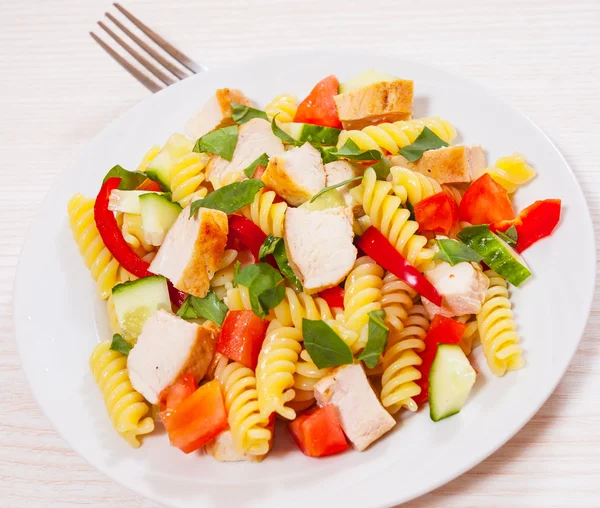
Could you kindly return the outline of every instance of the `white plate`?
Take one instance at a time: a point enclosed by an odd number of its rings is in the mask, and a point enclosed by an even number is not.
[[[110,477],[143,495],[171,506],[249,506],[253,507],[330,506],[386,507],[419,496],[458,476],[487,457],[509,439],[532,417],[555,388],[577,347],[589,313],[595,278],[595,252],[591,219],[584,197],[569,167],[553,144],[531,121],[474,84],[439,70],[393,57],[323,53],[264,58],[213,71],[185,80],[142,102],[102,131],[87,147],[46,198],[25,242],[17,277],[14,312],[18,346],[25,371],[36,398],[53,425],[78,453]],[[274,450],[262,464],[223,464],[197,454],[186,456],[170,446],[164,432],[147,437],[139,450],[132,449],[114,432],[88,368],[88,358],[96,342],[110,337],[104,305],[96,297],[95,286],[83,264],[69,230],[65,207],[70,196],[79,191],[94,197],[104,174],[116,163],[133,169],[150,145],[164,142],[172,132],[181,131],[185,121],[217,87],[239,87],[263,106],[274,95],[288,91],[303,97],[318,80],[333,72],[343,81],[369,67],[415,80],[415,116],[440,116],[453,122],[460,134],[459,142],[483,145],[489,161],[516,151],[522,152],[539,172],[535,180],[515,194],[518,210],[538,199],[555,197],[563,200],[563,218],[556,232],[527,251],[525,257],[535,276],[512,295],[527,366],[498,380],[480,360],[478,382],[462,413],[438,423],[431,422],[427,410],[403,416],[396,429],[364,453],[353,451],[321,460],[309,459],[296,450],[282,427]]]

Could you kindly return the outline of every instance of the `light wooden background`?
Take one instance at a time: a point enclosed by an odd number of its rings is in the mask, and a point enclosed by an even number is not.
[[[600,2],[596,0],[463,0],[459,1],[337,0],[171,0],[162,2],[123,0],[125,5],[180,48],[208,67],[231,60],[278,51],[337,47],[399,50],[411,59],[434,64],[480,82],[527,114],[553,138],[575,171],[587,197],[597,227],[600,223]],[[150,507],[157,506],[114,483],[72,452],[38,409],[18,363],[11,314],[13,280],[23,236],[55,178],[85,144],[111,120],[150,94],[104,54],[86,33],[110,6],[108,0],[0,0],[0,506],[12,507],[88,505]],[[407,505],[411,508],[526,507],[600,507],[600,302],[596,300],[584,338],[569,371],[548,403],[522,431],[496,454],[459,479]],[[39,295],[40,306],[53,295]]]

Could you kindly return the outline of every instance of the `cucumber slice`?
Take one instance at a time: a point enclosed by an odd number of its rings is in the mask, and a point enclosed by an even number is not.
[[[151,276],[116,285],[112,290],[113,298],[117,319],[124,335],[129,339],[138,337],[147,319],[159,309],[171,311],[171,307],[166,277],[158,276]]]
[[[339,94],[347,93],[370,85],[375,83],[395,81],[400,79],[392,75],[370,69],[339,85]]]
[[[458,233],[458,239],[483,257],[483,261],[493,270],[513,285],[518,286],[531,276],[531,272],[522,257],[504,241],[491,231],[487,225],[481,225],[467,227]]]
[[[111,192],[108,208],[111,210],[125,213],[140,214],[140,209],[139,198],[142,194],[153,193],[155,191],[136,191],[138,190],[125,191],[116,189]]]
[[[150,193],[139,196],[140,210],[145,239],[147,243],[157,246],[162,245],[166,234],[178,217],[183,208],[177,203],[172,203],[166,194]]]
[[[313,202],[307,201],[300,206],[300,208],[304,208],[310,211],[320,211],[331,208],[343,207],[347,206],[345,200],[337,189],[331,189],[317,197]]]
[[[433,421],[438,421],[458,413],[462,409],[475,382],[476,373],[459,345],[439,344],[436,356],[431,368],[429,376],[429,390],[430,416]]]
[[[149,178],[158,183],[162,190],[166,192],[170,191],[170,171],[175,161],[187,154],[192,152],[195,143],[181,134],[176,133],[171,136],[161,150],[149,164],[146,170],[146,174]]]
[[[336,128],[315,125],[303,123],[290,123],[284,123],[279,126],[293,138],[299,142],[308,142],[321,145],[329,145],[333,146],[337,144],[341,130]]]

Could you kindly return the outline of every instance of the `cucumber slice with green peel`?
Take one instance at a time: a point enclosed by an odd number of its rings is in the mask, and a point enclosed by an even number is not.
[[[156,246],[162,245],[167,232],[177,219],[183,208],[177,203],[171,202],[168,196],[164,194],[154,193],[139,195],[140,210],[145,239],[147,243]]]
[[[126,191],[116,189],[111,192],[108,208],[111,210],[125,213],[140,214],[140,209],[139,198],[142,194],[155,193],[154,191],[140,191],[136,190]]]
[[[138,337],[147,319],[159,309],[171,311],[171,305],[166,277],[158,276],[151,276],[120,284],[115,286],[112,291],[115,312],[124,336],[129,339]]]
[[[460,241],[475,251],[483,257],[483,261],[493,270],[513,285],[518,286],[531,276],[531,272],[522,257],[512,248],[495,234],[489,230],[488,225],[479,225],[467,227],[460,231],[457,236]]]
[[[336,128],[303,123],[292,123],[294,122],[281,124],[280,126],[286,133],[299,142],[308,142],[321,145],[329,145],[333,146],[337,144],[341,130]]]
[[[370,85],[375,83],[395,81],[400,78],[388,74],[370,69],[339,85],[339,94],[347,93]]]
[[[192,152],[194,145],[193,141],[180,134],[175,133],[171,136],[161,150],[149,164],[145,172],[149,178],[158,183],[162,190],[166,192],[170,191],[170,171],[175,161]]]
[[[437,353],[429,374],[429,392],[430,416],[433,421],[438,421],[458,413],[464,405],[475,382],[476,373],[459,345],[440,344],[437,349]]]
[[[345,207],[346,203],[340,192],[336,189],[331,189],[317,197],[313,202],[307,201],[300,206],[300,208],[304,208],[310,211],[321,211],[327,209],[341,207]]]

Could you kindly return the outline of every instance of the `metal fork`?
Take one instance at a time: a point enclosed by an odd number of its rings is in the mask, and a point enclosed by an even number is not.
[[[171,57],[175,62],[160,53],[109,12],[105,13],[106,17],[124,34],[135,44],[128,43],[102,21],[97,22],[99,26],[118,44],[155,77],[157,81],[127,60],[93,32],[89,32],[91,36],[104,50],[141,83],[154,93],[178,81],[197,73],[204,71],[205,69],[178,50],[150,28],[145,25],[118,3],[114,3],[115,8],[122,14],[160,48]],[[139,47],[155,61],[153,62],[136,50],[135,45]]]

